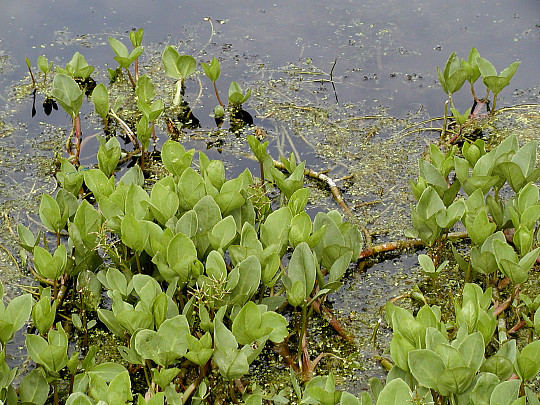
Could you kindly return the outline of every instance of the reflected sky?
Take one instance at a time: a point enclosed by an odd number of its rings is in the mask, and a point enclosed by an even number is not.
[[[1,0],[0,51],[19,67],[24,67],[25,55],[33,61],[42,53],[57,63],[65,64],[75,50],[80,50],[95,66],[111,62],[112,56],[105,39],[111,34],[124,34],[136,26],[145,28],[145,42],[176,43],[195,36],[203,45],[212,31],[203,18],[212,17],[217,33],[214,39],[219,45],[228,44],[238,52],[254,57],[267,66],[276,67],[310,57],[314,65],[328,72],[334,60],[338,58],[334,73],[343,84],[337,88],[342,102],[364,101],[368,104],[387,106],[397,116],[424,105],[428,107],[441,100],[441,91],[436,82],[435,66],[443,66],[452,50],[465,57],[473,45],[500,70],[515,60],[523,61],[511,86],[515,88],[527,89],[538,85],[540,2],[536,0],[513,1],[509,0],[497,1],[464,0],[452,1],[407,1],[297,0],[255,1],[239,0],[218,2],[210,1],[133,0],[129,1],[66,1]],[[512,90],[506,89],[502,95],[511,103],[527,100],[532,95],[526,94],[521,99],[512,99]],[[13,78],[25,76],[22,68],[15,71]],[[537,88],[532,96],[539,97]]]

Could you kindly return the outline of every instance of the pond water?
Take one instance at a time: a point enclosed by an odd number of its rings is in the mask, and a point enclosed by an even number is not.
[[[56,65],[64,66],[76,50],[82,53],[89,63],[97,67],[96,81],[106,81],[105,66],[116,66],[107,39],[111,35],[128,43],[127,34],[134,28],[144,28],[148,54],[142,60],[143,67],[151,67],[165,44],[181,45],[180,50],[206,62],[215,56],[221,59],[222,75],[218,82],[224,94],[231,79],[255,91],[245,108],[253,115],[255,124],[267,130],[272,156],[293,152],[315,170],[331,169],[330,176],[337,178],[352,174],[354,178],[340,187],[361,223],[380,235],[379,240],[396,239],[408,225],[409,179],[415,176],[417,159],[429,141],[437,139],[437,132],[410,133],[407,129],[416,122],[442,115],[445,96],[437,81],[436,66],[443,66],[452,51],[465,58],[474,45],[499,71],[518,59],[522,63],[510,85],[501,93],[498,107],[539,102],[540,30],[540,2],[536,0],[511,1],[459,0],[455,1],[339,0],[251,1],[247,0],[182,2],[168,0],[94,1],[1,1],[0,22],[0,198],[2,229],[0,243],[15,254],[17,248],[12,235],[18,221],[37,229],[35,214],[41,192],[54,192],[51,162],[71,126],[63,111],[45,115],[38,95],[36,117],[31,117],[32,101],[24,58],[28,57],[34,66],[39,55],[44,55]],[[353,275],[336,303],[350,319],[360,342],[369,335],[388,293],[399,294],[416,263],[415,258],[405,257],[373,266],[366,275]],[[198,99],[199,83],[194,79],[187,82],[187,97],[205,130],[215,127],[211,113],[216,103],[206,78],[202,77],[203,96]],[[240,139],[232,135],[225,139],[222,149],[209,149],[209,156],[224,158],[232,171],[256,166],[239,152],[248,150]],[[0,277],[11,288],[22,282],[13,260],[4,254]],[[313,188],[314,210],[337,207],[330,195]],[[471,106],[470,97],[460,91],[454,100],[461,112]],[[83,135],[96,134],[98,125],[89,118],[83,118]],[[185,139],[189,146],[206,150],[209,139]],[[82,160],[92,157],[97,142],[91,140]],[[83,116],[91,111],[90,105],[83,106]],[[377,293],[370,297],[374,283]]]

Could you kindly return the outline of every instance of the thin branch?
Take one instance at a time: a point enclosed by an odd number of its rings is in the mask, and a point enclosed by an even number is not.
[[[425,243],[420,240],[414,239],[409,240],[404,240],[384,243],[379,245],[369,247],[365,249],[360,253],[359,260],[361,260],[374,255],[385,252],[404,249],[412,247],[418,247],[425,246]],[[460,239],[467,238],[468,236],[467,232],[456,232],[447,234],[447,239]]]
[[[333,196],[336,201],[340,206],[347,214],[350,218],[356,218],[352,212],[345,202],[334,180],[326,175],[308,168],[304,168],[304,175],[311,178],[324,182],[327,184]],[[287,170],[282,162],[274,160],[273,163],[275,167],[281,170]]]
[[[137,139],[135,135],[131,129],[129,127],[126,122],[121,119],[116,113],[115,111],[111,109],[110,114],[117,120],[124,131],[130,139],[136,149],[137,147],[138,149],[139,145]]]

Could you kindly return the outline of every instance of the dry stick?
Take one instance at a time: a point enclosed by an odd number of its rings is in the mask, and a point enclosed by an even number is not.
[[[413,239],[411,240],[404,240],[384,243],[379,245],[369,247],[365,249],[360,253],[359,260],[361,260],[374,255],[380,253],[412,247],[426,246],[421,240]],[[460,239],[467,238],[468,236],[467,232],[455,232],[447,234],[447,239]]]
[[[116,113],[115,111],[111,109],[110,114],[117,120],[124,131],[130,139],[136,149],[137,147],[138,149],[139,145],[137,139],[133,132],[126,123],[126,122],[121,119]]]
[[[340,206],[347,214],[350,218],[356,218],[345,202],[334,180],[324,174],[320,173],[308,168],[304,168],[304,175],[324,182],[328,185],[333,196],[336,201]],[[285,166],[282,162],[274,160],[273,163],[275,167],[281,170],[286,170]]]

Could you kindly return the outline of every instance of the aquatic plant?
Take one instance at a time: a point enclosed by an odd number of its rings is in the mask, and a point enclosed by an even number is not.
[[[254,135],[246,139],[261,168],[258,179],[249,170],[229,179],[223,162],[191,150],[172,140],[166,141],[153,165],[160,165],[159,176],[148,181],[144,175],[145,156],[156,121],[166,109],[148,75],[130,74],[129,67],[142,54],[142,29],[129,34],[134,50],[111,38],[110,42],[121,68],[126,69],[134,90],[126,103],[138,106],[120,118],[121,99],[111,105],[105,84],[95,87],[91,98],[97,114],[106,121],[112,115],[138,148],[137,138],[142,144],[141,163],[114,177],[123,152],[117,137],[98,137],[97,167],[82,167],[62,158],[56,177],[60,186],[54,195],[43,194],[38,214],[48,234],[38,236],[22,225],[17,226],[23,264],[42,286],[33,298],[26,293],[1,306],[0,400],[9,404],[19,401],[44,405],[52,388],[52,401],[73,404],[167,403],[242,402],[247,404],[286,403],[293,392],[300,403],[347,404],[470,403],[538,403],[525,384],[540,370],[538,339],[520,347],[497,325],[497,317],[512,305],[520,321],[538,335],[540,328],[539,298],[528,299],[518,293],[538,255],[538,192],[535,141],[520,147],[513,135],[489,152],[482,140],[445,150],[430,144],[428,158],[419,160],[419,179],[410,185],[418,203],[410,209],[414,228],[409,235],[420,239],[430,250],[417,258],[422,269],[435,282],[448,267],[448,262],[439,263],[451,229],[460,221],[472,242],[469,257],[453,249],[457,264],[463,272],[462,292],[454,301],[453,319],[444,319],[438,305],[425,305],[415,314],[390,303],[386,307],[387,324],[395,331],[389,349],[394,364],[385,384],[371,380],[371,394],[364,392],[359,398],[336,389],[335,375],[313,376],[323,353],[312,359],[309,324],[316,311],[325,311],[325,298],[339,289],[350,264],[362,256],[363,239],[360,230],[335,210],[310,217],[306,211],[310,192],[304,187],[305,162],[297,162],[292,154],[275,162],[267,151],[268,142],[261,143]],[[75,122],[78,158],[80,147],[80,110],[84,92],[74,78],[87,79],[93,70],[80,55],[75,55],[65,69],[56,71],[51,93]],[[291,374],[291,390],[272,387],[265,391],[256,384],[244,385],[252,367],[270,347],[277,351]],[[472,85],[482,63],[472,50],[466,65],[452,55],[440,77],[454,114],[461,127],[467,114],[459,114],[451,104],[451,97],[468,79]],[[30,317],[35,328],[26,334],[26,347],[37,368],[24,376],[17,391],[13,384],[17,371],[6,364],[6,345]],[[167,46],[161,56],[167,74],[176,80],[174,104],[182,104],[186,78],[196,73],[196,60]],[[111,361],[98,363],[90,329],[115,338],[124,365]],[[239,110],[251,95],[233,81],[229,89],[228,108]],[[215,83],[220,75],[219,63],[213,61],[202,68],[212,82],[221,107]],[[511,282],[509,295],[502,303],[497,281]],[[500,191],[507,183],[515,194],[503,202]],[[479,274],[485,274],[485,289],[468,281]],[[424,293],[418,288],[408,295],[426,300]],[[503,231],[515,228],[512,246]],[[67,351],[74,342],[85,357]],[[510,80],[511,69],[496,77]],[[57,243],[50,247],[47,236],[53,235]],[[491,308],[492,296],[501,304]],[[505,381],[515,372],[517,380]]]
[[[62,73],[56,73],[53,81],[51,94],[68,115],[72,117],[75,136],[75,159],[77,162],[81,151],[82,134],[81,125],[79,112],[83,102],[84,93],[72,77]],[[70,145],[68,149],[72,155],[72,149]],[[70,140],[68,140],[68,144],[70,144]]]
[[[120,41],[113,37],[109,37],[109,43],[112,49],[116,55],[114,58],[118,63],[120,68],[124,69],[128,75],[128,77],[133,88],[135,89],[136,85],[136,81],[131,74],[130,67],[133,63],[137,61],[139,57],[144,51],[144,47],[139,44],[130,52],[126,46]],[[139,40],[142,41],[142,37],[143,31],[141,33],[134,36],[132,42],[139,43]],[[136,78],[138,74],[138,64],[135,70],[136,74]],[[130,37],[131,40],[131,34]]]
[[[485,106],[489,112],[489,93],[493,92],[493,102],[492,113],[496,111],[496,104],[497,98],[502,89],[507,86],[514,75],[520,63],[519,61],[514,62],[505,69],[498,75],[493,65],[487,60],[481,57],[477,49],[473,47],[470,52],[467,60],[459,58],[455,51],[450,55],[443,70],[437,67],[438,78],[442,89],[448,95],[448,99],[445,103],[444,112],[443,132],[441,136],[444,136],[447,130],[448,108],[450,107],[453,115],[459,127],[459,132],[455,134],[450,143],[452,143],[461,136],[462,128],[466,121],[466,115],[471,114],[471,111],[461,115],[455,107],[453,101],[452,95],[461,89],[466,80],[470,83],[471,94],[473,99],[472,116],[476,116],[480,114],[475,107]],[[474,87],[474,83],[482,76],[482,81],[486,87],[486,96],[480,100],[477,96]]]

